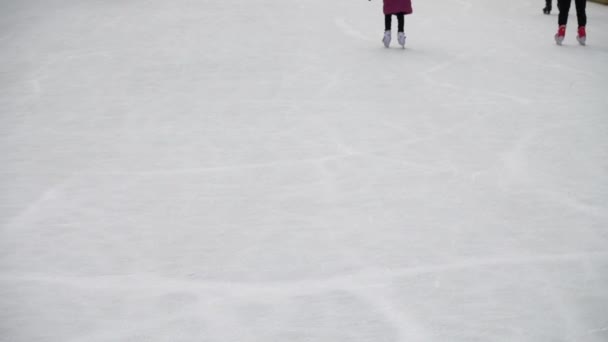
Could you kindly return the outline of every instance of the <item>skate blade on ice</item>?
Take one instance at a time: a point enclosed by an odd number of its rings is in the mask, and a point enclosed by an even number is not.
[[[386,48],[389,48],[390,46],[391,39],[391,35],[390,31],[385,31],[384,36],[382,40],[383,43]]]
[[[586,37],[583,37],[577,36],[577,41],[578,41],[580,45],[585,46],[586,44]]]
[[[405,48],[406,38],[406,36],[402,34],[400,34],[398,38],[398,41],[399,45],[403,48]]]

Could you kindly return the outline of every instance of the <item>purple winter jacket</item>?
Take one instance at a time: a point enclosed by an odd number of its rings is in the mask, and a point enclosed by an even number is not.
[[[402,12],[406,14],[410,14],[413,12],[411,2],[411,0],[384,0],[384,15],[400,13]]]

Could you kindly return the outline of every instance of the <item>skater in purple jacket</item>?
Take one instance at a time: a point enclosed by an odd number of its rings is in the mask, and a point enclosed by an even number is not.
[[[396,15],[398,20],[398,41],[401,46],[404,47],[406,38],[404,32],[404,16],[413,13],[411,2],[411,0],[384,0],[385,27],[385,31],[384,36],[382,41],[387,49],[390,45],[391,37],[392,15]]]

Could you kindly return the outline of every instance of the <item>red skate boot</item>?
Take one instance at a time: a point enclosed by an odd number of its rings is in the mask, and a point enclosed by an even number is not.
[[[558,31],[555,35],[555,40],[557,44],[558,45],[562,45],[563,39],[564,41],[566,31],[566,27],[565,25],[561,25],[560,27],[559,25]]]
[[[586,45],[586,31],[585,26],[582,26],[578,28],[578,33],[576,38],[580,45]]]

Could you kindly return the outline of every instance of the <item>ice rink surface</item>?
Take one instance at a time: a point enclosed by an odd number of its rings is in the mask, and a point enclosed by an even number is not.
[[[406,18],[407,49],[382,47],[383,17],[379,0],[240,0],[0,0],[0,342],[202,341],[207,342],[336,342],[340,341],[433,342],[608,342],[608,7],[589,3],[588,47],[577,45],[574,8],[564,47],[553,44],[558,17],[541,15],[542,0],[414,0],[415,14]]]

